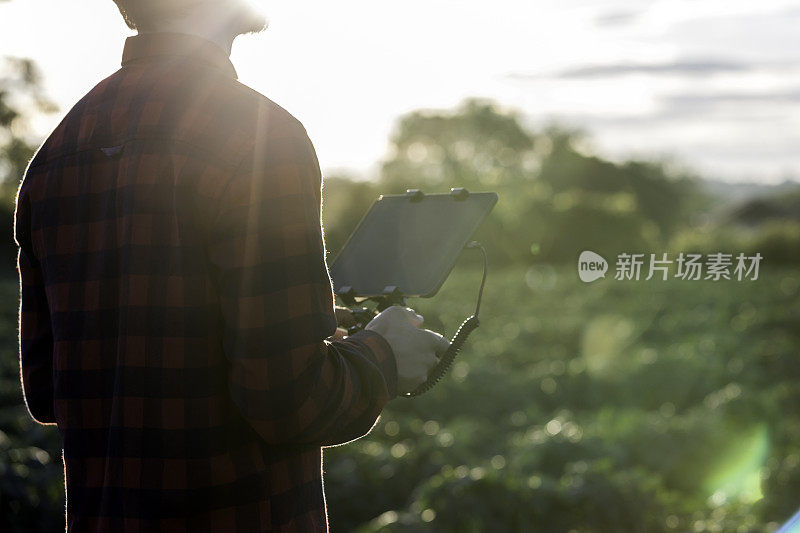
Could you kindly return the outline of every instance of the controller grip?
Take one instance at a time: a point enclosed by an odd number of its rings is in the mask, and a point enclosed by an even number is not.
[[[459,351],[462,347],[470,333],[476,329],[479,325],[479,320],[477,316],[472,315],[463,322],[458,329],[451,342],[450,346],[441,357],[439,362],[431,369],[427,380],[412,391],[407,393],[402,393],[401,396],[408,397],[413,397],[421,395],[431,389],[444,375],[452,364]]]

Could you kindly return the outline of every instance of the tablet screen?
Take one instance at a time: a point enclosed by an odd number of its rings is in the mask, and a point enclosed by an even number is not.
[[[384,293],[387,287],[395,287],[405,296],[431,297],[436,293],[451,271],[460,253],[480,223],[497,201],[496,193],[471,193],[461,200],[450,194],[431,194],[415,200],[405,195],[384,195],[373,204],[330,267],[334,288],[338,295],[343,288],[351,288],[353,296],[378,296]]]

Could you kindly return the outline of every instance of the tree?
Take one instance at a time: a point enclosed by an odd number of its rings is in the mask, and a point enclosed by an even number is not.
[[[37,142],[31,131],[30,120],[35,113],[51,113],[56,111],[56,107],[43,93],[40,73],[33,60],[5,57],[0,64],[0,183],[2,187],[2,199],[5,205],[13,205],[16,189],[28,163],[36,148]]]
[[[632,161],[617,164],[588,153],[583,133],[558,127],[549,127],[540,132],[531,131],[518,113],[487,100],[471,99],[452,111],[417,111],[402,117],[390,141],[391,151],[382,168],[381,183],[382,192],[401,192],[408,188],[420,188],[427,191],[445,191],[454,186],[464,186],[471,190],[495,190],[501,199],[477,237],[491,244],[495,258],[501,262],[529,262],[533,260],[552,262],[572,261],[582,248],[614,254],[624,249],[640,250],[664,243],[680,225],[695,194],[693,180],[658,163]]]

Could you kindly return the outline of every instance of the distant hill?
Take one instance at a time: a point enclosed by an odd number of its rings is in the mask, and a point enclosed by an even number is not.
[[[800,182],[787,180],[779,184],[765,184],[753,182],[732,183],[716,180],[705,179],[700,181],[702,187],[708,194],[716,199],[721,200],[723,204],[731,205],[738,204],[752,199],[773,196],[800,188]]]

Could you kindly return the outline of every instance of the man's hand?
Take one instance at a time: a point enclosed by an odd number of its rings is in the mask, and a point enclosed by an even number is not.
[[[398,376],[398,392],[403,393],[410,392],[427,380],[428,373],[439,361],[438,356],[446,351],[450,345],[449,341],[438,333],[425,329],[420,328],[423,322],[423,317],[410,309],[397,306],[391,306],[379,314],[367,325],[365,329],[374,331],[384,337],[393,350],[397,364]]]
[[[351,327],[356,325],[356,320],[351,310],[345,307],[335,306],[334,308],[335,316],[339,328],[342,328],[346,330]]]
[[[330,339],[333,340],[342,340],[347,337],[349,328],[356,325],[356,320],[351,310],[345,307],[334,306],[334,310],[337,323],[337,328],[334,334]]]

